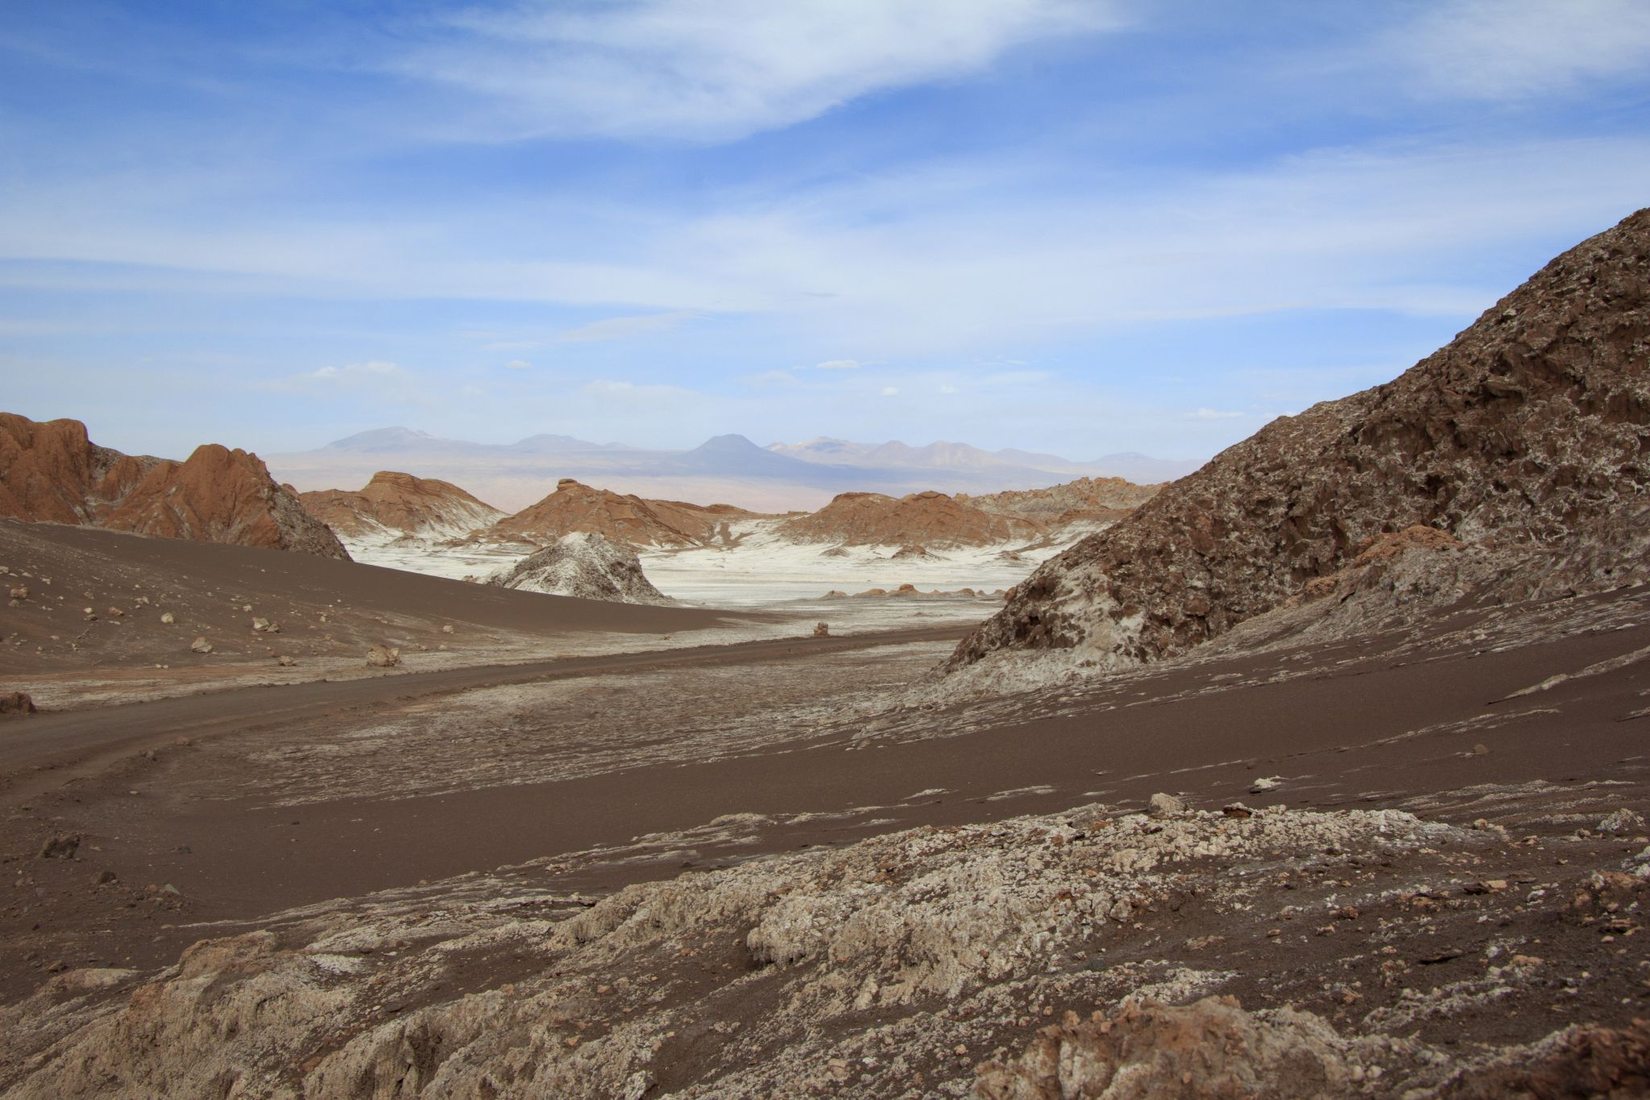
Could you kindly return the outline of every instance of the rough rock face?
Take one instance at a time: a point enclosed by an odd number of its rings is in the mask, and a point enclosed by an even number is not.
[[[327,490],[299,494],[299,499],[308,512],[340,534],[352,538],[380,536],[434,539],[456,539],[501,520],[507,515],[449,482],[392,471],[379,471],[361,491]]]
[[[340,558],[349,556],[332,532],[308,514],[290,492],[275,483],[257,455],[212,444],[201,445],[185,462],[130,456],[90,443],[82,423],[66,419],[42,423],[0,412],[0,514],[34,522],[44,521],[97,526],[155,536],[276,548]]]
[[[775,528],[780,535],[798,541],[862,545],[945,547],[987,545],[1040,534],[1041,526],[1020,518],[990,513],[959,498],[929,490],[897,498],[875,493],[853,492],[840,494],[818,512],[785,520]]]
[[[1051,530],[1057,530],[1077,522],[1112,521],[1119,520],[1148,501],[1160,491],[1162,485],[1141,485],[1116,477],[1095,478],[1085,477],[1043,489],[1015,490],[979,495],[957,494],[957,500],[992,514],[1033,521]]]
[[[1072,1097],[1141,1100],[1184,1096],[1222,1100],[1264,1096],[1278,1100],[1307,1100],[1355,1093],[1347,1042],[1317,1016],[1285,1008],[1262,1014],[1246,1013],[1232,997],[1211,997],[1183,1006],[1126,1002],[1117,1013],[1045,1029],[1015,1063],[983,1066],[975,1094],[983,1100],[1064,1100]]]
[[[101,508],[123,497],[159,459],[130,456],[90,443],[84,423],[66,419],[38,423],[16,414],[0,413],[0,515],[36,522],[95,524]]]
[[[651,500],[594,488],[564,477],[553,493],[526,509],[499,521],[475,536],[479,541],[511,541],[542,545],[553,543],[571,533],[599,534],[611,542],[637,547],[685,547],[709,544],[717,538],[729,520],[753,514],[729,505],[701,506],[682,502]]]
[[[487,583],[504,587],[579,598],[643,604],[660,604],[672,602],[646,579],[636,552],[626,546],[618,545],[599,534],[576,533],[563,536],[559,541],[524,558],[513,567],[490,576]]]
[[[1509,600],[1608,587],[1650,577],[1650,277],[1650,211],[1642,211],[1557,258],[1448,344],[1392,382],[1278,420],[1163,491],[1126,520],[1052,558],[1017,589],[1003,610],[960,644],[949,665],[967,665],[999,650],[1070,650],[1077,663],[1114,667],[1180,653],[1298,595],[1309,582],[1336,572],[1389,533],[1420,525],[1446,534],[1480,557],[1471,590]]]

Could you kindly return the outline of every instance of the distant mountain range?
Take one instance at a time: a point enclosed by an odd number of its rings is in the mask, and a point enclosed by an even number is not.
[[[920,490],[979,493],[1041,487],[1080,476],[1114,476],[1141,483],[1170,480],[1191,471],[1197,463],[1160,460],[1137,454],[1108,455],[1088,463],[1010,448],[992,452],[961,443],[938,442],[917,448],[898,441],[872,444],[825,438],[760,447],[742,435],[719,435],[690,450],[658,450],[543,433],[508,444],[486,444],[444,438],[403,426],[360,432],[312,451],[268,456],[272,473],[304,490],[357,488],[379,469],[394,469],[463,483],[488,502],[512,511],[540,498],[562,477],[574,477],[617,491],[706,503],[725,502],[763,511],[819,508],[839,491],[867,490],[897,495]]]

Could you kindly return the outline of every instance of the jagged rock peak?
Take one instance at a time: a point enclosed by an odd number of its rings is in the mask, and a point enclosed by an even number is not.
[[[1391,382],[1278,420],[1163,491],[1127,519],[1050,560],[1017,588],[1005,608],[960,644],[949,665],[954,668],[1002,651],[1069,650],[1072,661],[1104,669],[1181,653],[1300,593],[1308,581],[1337,572],[1384,534],[1419,525],[1446,533],[1479,553],[1501,599],[1595,589],[1646,578],[1650,487],[1650,214],[1647,209],[1563,254],[1490,309],[1456,339]]]

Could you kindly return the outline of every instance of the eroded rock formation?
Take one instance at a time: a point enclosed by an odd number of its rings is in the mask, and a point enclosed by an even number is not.
[[[564,536],[555,543],[524,558],[513,567],[491,576],[487,583],[509,588],[588,599],[647,604],[671,603],[644,575],[638,556],[633,549],[615,543],[599,534],[575,533]]]
[[[1037,536],[1043,530],[1039,524],[1014,516],[993,513],[946,494],[930,491],[894,498],[879,493],[853,492],[840,494],[818,512],[786,519],[775,528],[783,536],[798,541],[877,546],[932,547],[980,546]]]
[[[183,462],[125,454],[90,443],[84,424],[69,419],[39,423],[17,415],[0,413],[0,514],[26,520],[97,526],[147,535],[281,549],[341,558],[349,556],[330,529],[309,515],[290,491],[276,484],[257,455],[212,444],[201,445]]]
[[[556,490],[539,502],[477,533],[477,540],[491,542],[518,542],[536,545],[549,545],[572,533],[598,534],[610,541],[638,548],[699,546],[712,543],[725,532],[727,521],[753,514],[726,504],[703,506],[681,502],[655,500],[594,488],[569,478],[559,480]]]
[[[344,537],[357,538],[377,536],[395,538],[456,539],[504,519],[506,513],[485,503],[459,487],[443,480],[419,478],[402,472],[380,471],[360,491],[330,490],[303,493],[298,496],[306,510]]]

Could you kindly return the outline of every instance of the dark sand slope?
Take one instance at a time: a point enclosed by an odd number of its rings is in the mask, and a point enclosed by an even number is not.
[[[0,520],[0,564],[9,571],[0,581],[29,589],[28,598],[0,609],[0,676],[93,667],[104,669],[165,664],[211,676],[211,669],[236,661],[269,661],[276,655],[359,658],[368,645],[386,641],[408,646],[471,648],[479,652],[507,642],[597,631],[644,635],[703,629],[736,617],[706,610],[624,605],[502,589],[327,558],[246,547],[151,538],[87,528]],[[204,636],[215,646],[211,656],[191,653],[191,640]],[[253,631],[254,617],[280,626],[279,634]]]

